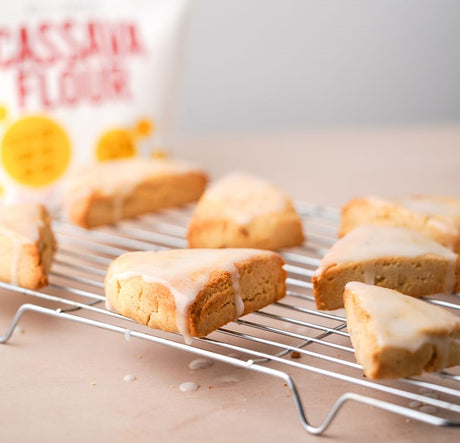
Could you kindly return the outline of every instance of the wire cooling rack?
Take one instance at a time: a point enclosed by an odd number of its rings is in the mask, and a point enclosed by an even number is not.
[[[303,427],[312,434],[322,434],[348,401],[358,402],[437,426],[460,426],[460,367],[422,376],[391,381],[377,382],[363,378],[361,366],[356,363],[348,334],[343,310],[324,312],[316,311],[312,294],[311,277],[321,258],[335,240],[339,212],[335,209],[300,202],[297,207],[302,217],[308,239],[303,246],[281,251],[288,273],[288,295],[279,302],[227,325],[205,338],[194,338],[192,345],[186,345],[180,335],[150,329],[105,309],[103,283],[106,268],[113,259],[126,251],[139,250],[156,250],[186,247],[185,234],[192,207],[168,210],[91,231],[60,221],[53,222],[59,247],[48,286],[40,291],[28,290],[4,283],[0,283],[4,290],[36,296],[37,302],[21,305],[0,342],[7,343],[24,312],[31,311],[105,329],[131,337],[150,341],[279,378],[291,389],[296,409]],[[315,426],[308,422],[301,397],[295,385],[300,370],[301,376],[311,373],[341,381],[346,392],[339,396],[320,425]],[[430,297],[430,302],[458,311],[460,307],[460,295]],[[366,390],[366,395],[356,392],[358,388]]]

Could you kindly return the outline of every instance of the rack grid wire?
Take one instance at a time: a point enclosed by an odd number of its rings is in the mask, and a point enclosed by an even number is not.
[[[140,339],[146,340],[279,378],[290,388],[301,424],[309,433],[322,434],[347,401],[355,401],[436,426],[460,426],[460,366],[436,373],[391,381],[374,381],[363,378],[361,366],[356,363],[345,321],[344,311],[322,312],[316,310],[312,293],[311,277],[327,249],[335,242],[339,213],[337,209],[305,203],[296,203],[307,234],[307,240],[302,246],[279,251],[286,263],[288,289],[286,297],[276,303],[229,324],[204,338],[194,338],[191,345],[185,344],[181,335],[149,329],[104,308],[104,283],[105,269],[113,259],[124,252],[138,250],[159,250],[186,247],[186,228],[193,206],[167,210],[93,230],[86,230],[59,220],[54,221],[54,228],[59,246],[48,286],[39,292],[0,282],[0,288],[9,292],[18,292],[36,297],[37,303],[25,303],[18,309],[5,333],[0,338],[0,343],[7,343],[22,316],[27,310],[100,328]],[[302,400],[296,385],[299,369],[301,375],[309,373],[342,381],[346,392],[338,397],[321,423],[315,426],[308,421]],[[427,298],[430,302],[457,312],[460,308],[460,293],[450,296],[440,295]],[[357,387],[365,388],[366,395],[355,392]],[[296,368],[296,377],[291,375]]]

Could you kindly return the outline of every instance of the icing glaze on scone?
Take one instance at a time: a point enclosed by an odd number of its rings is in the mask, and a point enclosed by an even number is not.
[[[97,189],[102,193],[108,195],[115,194],[128,194],[135,186],[143,181],[147,178],[177,173],[183,173],[198,170],[190,164],[166,160],[138,158],[133,159],[112,161],[90,165],[82,169],[75,172],[69,180],[67,190],[73,192],[88,192]]]
[[[21,243],[33,243],[37,241],[39,237],[39,227],[43,225],[41,218],[41,206],[34,204],[20,204],[22,205],[6,206],[0,206],[0,233],[9,236],[17,241]]]
[[[460,216],[460,202],[457,198],[445,197],[423,196],[410,197],[395,199],[385,199],[378,197],[368,197],[362,200],[367,201],[371,206],[380,207],[396,213],[399,211],[404,211],[409,220],[414,213],[425,217],[425,222],[427,226],[443,232],[449,235],[457,235],[459,230]]]
[[[284,210],[289,202],[288,196],[282,191],[275,186],[261,179],[242,173],[232,173],[214,184],[205,192],[200,203],[210,214],[214,213],[220,217],[229,218],[233,219],[241,225],[246,225],[250,223],[253,218]]]
[[[438,348],[447,352],[449,345],[449,340],[456,340],[445,336],[443,341],[437,336],[449,334],[460,326],[460,318],[443,308],[428,303],[422,300],[407,296],[396,291],[389,289],[357,282],[348,282],[345,289],[351,291],[362,309],[368,314],[368,327],[374,334],[379,347],[393,347],[406,349],[414,353],[426,342],[435,342]]]
[[[352,231],[333,245],[322,260],[319,268],[315,271],[315,275],[320,276],[328,266],[341,265],[354,262],[360,262],[364,264],[366,283],[374,284],[373,266],[366,267],[365,263],[378,259],[388,257],[404,257],[413,258],[429,254],[437,255],[447,260],[449,266],[444,283],[444,290],[447,294],[452,292],[456,279],[455,275],[457,255],[453,252],[440,244],[417,232],[406,228],[374,225],[362,225]]]
[[[73,172],[66,182],[64,191],[65,197],[64,201],[66,212],[70,212],[72,205],[79,200],[96,193],[105,196],[114,198],[113,211],[113,220],[119,220],[122,215],[122,206],[125,198],[131,194],[138,185],[150,179],[184,174],[200,170],[189,163],[167,160],[135,158],[132,159],[117,160],[89,165]]]
[[[179,332],[190,342],[190,335],[187,325],[187,309],[195,300],[197,296],[209,281],[212,272],[218,271],[230,273],[235,297],[234,301],[237,312],[236,319],[244,312],[244,306],[241,296],[239,284],[239,272],[234,264],[259,256],[274,254],[270,252],[251,249],[190,249],[188,250],[171,250],[158,252],[152,251],[126,253],[119,257],[110,265],[106,280],[107,287],[114,280],[120,281],[139,276],[147,283],[160,283],[169,289],[174,298],[176,307],[176,324]],[[110,309],[109,302],[106,306]]]
[[[400,204],[402,206],[411,211],[425,214],[431,216],[437,216],[435,215],[450,217],[460,217],[460,201],[454,198],[444,197],[428,197],[420,196],[418,197],[412,197],[395,200],[395,202]]]

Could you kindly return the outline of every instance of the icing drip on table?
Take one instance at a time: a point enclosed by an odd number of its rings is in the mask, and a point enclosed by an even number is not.
[[[179,386],[179,390],[182,392],[190,392],[195,391],[199,389],[199,385],[193,382],[185,382],[180,385]]]
[[[206,369],[210,367],[214,364],[213,361],[205,358],[199,358],[190,362],[188,366],[191,370],[195,370]]]
[[[234,302],[236,310],[235,319],[242,315],[245,307],[241,296],[239,281],[240,276],[235,263],[243,262],[254,257],[273,254],[272,252],[253,249],[191,249],[187,250],[152,251],[127,253],[117,258],[110,266],[106,280],[109,286],[113,280],[123,281],[136,276],[141,277],[145,283],[160,283],[169,289],[174,298],[176,307],[176,325],[179,331],[184,337],[187,343],[192,342],[187,321],[187,314],[189,306],[194,302],[197,296],[209,281],[211,274],[216,271],[221,272],[226,272],[230,275],[234,292]]]

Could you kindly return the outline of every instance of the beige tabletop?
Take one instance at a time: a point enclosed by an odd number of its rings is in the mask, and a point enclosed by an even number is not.
[[[7,344],[0,346],[0,394],[0,441],[92,442],[199,441],[328,441],[453,441],[459,438],[459,430],[434,427],[368,406],[352,402],[347,403],[322,437],[313,437],[303,429],[297,416],[290,391],[281,380],[219,362],[204,370],[190,370],[187,364],[197,356],[187,352],[133,338],[129,341],[121,334],[28,312]],[[353,196],[375,194],[389,196],[426,193],[460,195],[460,127],[442,127],[293,134],[216,137],[184,140],[177,143],[176,156],[191,159],[209,170],[214,178],[235,169],[256,173],[281,185],[297,200],[338,207]],[[342,381],[293,370],[309,421],[316,425],[321,422],[340,393],[348,391]],[[27,302],[37,303],[34,297],[1,291],[0,329],[5,331],[19,306]],[[201,388],[193,392],[180,392],[179,385],[187,380],[197,383]],[[130,382],[124,381],[128,373],[137,378]],[[364,387],[357,390],[365,395]]]

